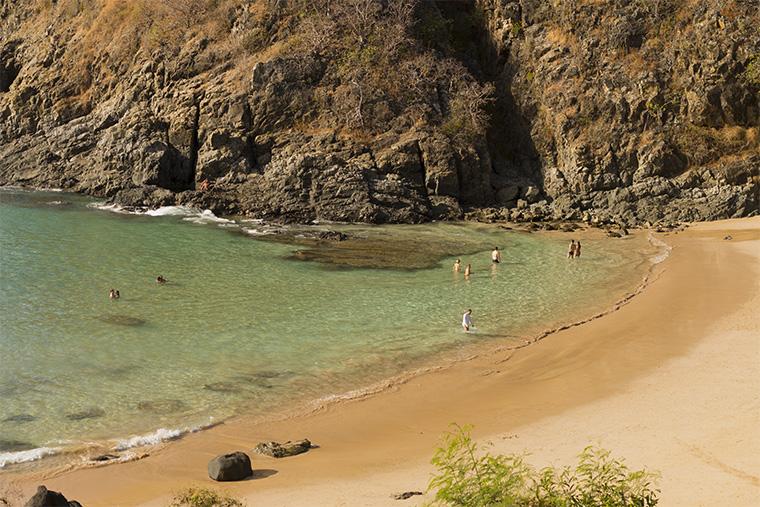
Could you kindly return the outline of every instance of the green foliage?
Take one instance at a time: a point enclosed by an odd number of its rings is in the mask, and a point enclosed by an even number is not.
[[[189,488],[178,493],[171,501],[170,507],[244,507],[244,504],[238,500],[221,494],[213,490],[204,488]]]
[[[750,83],[755,85],[760,86],[760,54],[755,54],[751,59],[744,72],[744,76],[746,80]]]
[[[454,426],[454,430],[443,437],[442,445],[435,452],[431,463],[438,469],[428,488],[436,492],[434,504],[456,507],[652,507],[658,504],[658,490],[654,489],[653,482],[656,476],[644,470],[630,471],[622,461],[612,458],[609,451],[588,447],[580,454],[578,466],[559,469],[549,467],[536,471],[526,464],[521,456],[492,455],[479,449],[470,436],[470,427]]]
[[[428,47],[435,48],[444,49],[448,47],[451,41],[452,21],[448,20],[443,17],[438,9],[429,8],[422,6],[419,12],[419,18],[414,28],[414,34],[420,41]]]
[[[511,28],[511,33],[513,37],[519,37],[523,32],[523,27],[521,22],[519,21],[514,21]]]
[[[529,494],[525,480],[529,475],[529,469],[519,457],[505,456],[479,455],[477,446],[470,436],[471,426],[462,427],[456,426],[455,431],[444,435],[441,447],[436,450],[431,462],[438,469],[438,473],[430,480],[429,489],[436,490],[436,501],[443,505],[475,507],[485,507],[495,505],[509,505],[518,498]]]

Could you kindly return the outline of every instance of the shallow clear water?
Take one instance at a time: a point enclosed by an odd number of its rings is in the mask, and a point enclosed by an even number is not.
[[[513,340],[529,331],[597,312],[636,285],[647,268],[650,252],[642,239],[586,241],[582,259],[566,260],[566,240],[501,230],[497,227],[454,224],[375,227],[344,226],[352,235],[410,246],[416,255],[432,259],[432,269],[380,269],[345,267],[293,259],[298,246],[253,239],[234,224],[191,223],[186,216],[142,216],[117,214],[88,207],[88,199],[65,194],[1,190],[0,203],[0,456],[43,446],[58,447],[113,438],[112,446],[135,444],[120,439],[165,428],[186,428],[245,411],[262,416],[306,400],[344,393],[444,356],[455,357],[468,345],[494,339]],[[473,262],[474,273],[469,281],[451,272],[452,256],[438,257],[440,252],[480,252],[462,256],[464,263]],[[462,311],[473,307],[477,333],[463,334],[460,325]],[[492,244],[501,245],[505,262],[493,269],[488,258]],[[108,289],[120,289],[121,300],[108,300]],[[170,281],[161,287],[153,280],[160,273]]]

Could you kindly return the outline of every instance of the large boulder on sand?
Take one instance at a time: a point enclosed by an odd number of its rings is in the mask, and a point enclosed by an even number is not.
[[[211,460],[208,465],[208,473],[210,478],[216,481],[238,481],[250,477],[253,473],[249,456],[242,452],[235,452],[218,456]]]
[[[254,451],[258,453],[270,456],[276,458],[291,456],[307,452],[311,447],[311,443],[308,439],[304,439],[293,442],[288,441],[283,444],[276,442],[266,442],[260,443],[255,447]]]
[[[82,507],[80,503],[75,501],[68,501],[62,493],[48,490],[45,486],[39,486],[35,495],[26,502],[25,507]]]

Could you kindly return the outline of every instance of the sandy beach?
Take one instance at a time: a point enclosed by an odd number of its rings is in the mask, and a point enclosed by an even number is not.
[[[633,466],[661,472],[661,506],[729,505],[738,507],[760,505],[760,311],[760,217],[693,225],[684,232],[656,235],[673,247],[670,257],[655,268],[644,291],[609,315],[550,335],[527,348],[486,353],[447,369],[424,374],[365,399],[331,405],[312,414],[273,423],[255,424],[243,417],[173,443],[149,457],[135,462],[56,474],[6,475],[0,479],[16,481],[27,498],[40,483],[88,506],[166,505],[173,492],[188,486],[212,487],[258,506],[356,506],[419,505],[432,496],[416,496],[408,500],[392,500],[391,495],[407,491],[425,491],[431,471],[429,460],[442,433],[453,423],[475,425],[475,437],[502,453],[529,453],[528,461],[536,466],[570,464],[585,445],[598,444]],[[206,464],[214,455],[241,449],[252,455],[255,478],[238,483],[216,484],[206,477]],[[306,437],[319,447],[304,455],[277,460],[250,453],[260,440],[295,440]]]

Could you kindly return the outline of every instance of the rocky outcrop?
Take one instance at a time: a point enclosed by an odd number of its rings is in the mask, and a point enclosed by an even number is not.
[[[25,503],[25,507],[82,507],[80,503],[76,501],[70,501],[61,493],[49,490],[44,486],[39,486],[34,496],[33,496]]]
[[[484,61],[504,98],[504,111],[511,125],[490,131],[489,140],[499,164],[506,165],[507,179],[515,179],[527,166],[538,193],[522,195],[529,205],[544,199],[553,218],[580,219],[585,213],[600,221],[615,221],[628,224],[659,221],[693,221],[747,215],[759,211],[758,184],[760,177],[760,83],[750,80],[745,70],[758,55],[760,37],[754,28],[760,20],[760,14],[753,2],[683,2],[679,0],[590,2],[566,2],[554,7],[539,1],[478,0],[484,16],[482,45],[489,48]],[[509,138],[518,136],[527,133],[522,143],[509,143]]]
[[[252,476],[253,474],[250,457],[241,451],[218,456],[208,462],[208,474],[210,478],[216,481],[240,481]]]
[[[103,1],[88,8],[56,2],[39,9],[20,1],[0,8],[0,184],[60,187],[111,199],[125,206],[185,205],[279,221],[421,222],[436,219],[458,219],[475,209],[496,208],[499,216],[517,220],[580,219],[628,224],[725,218],[757,213],[760,158],[760,87],[745,72],[760,48],[758,7],[745,0],[688,2],[679,0],[546,3],[538,0],[482,0],[420,3],[400,43],[411,57],[389,62],[361,33],[358,42],[326,53],[317,24],[335,21],[330,16],[301,19],[299,3],[250,0],[194,3],[194,10],[161,10],[163,4],[136,0],[134,10]],[[494,83],[488,130],[464,133],[463,121],[480,113],[470,106],[480,95],[476,83]],[[375,20],[391,41],[394,25],[383,25],[394,11]],[[394,45],[380,47],[393,57]],[[341,12],[337,1],[330,12]]]
[[[288,441],[282,444],[273,441],[271,442],[263,442],[256,445],[254,452],[276,458],[292,456],[304,453],[313,447],[311,443],[308,439],[304,439],[293,442]]]

